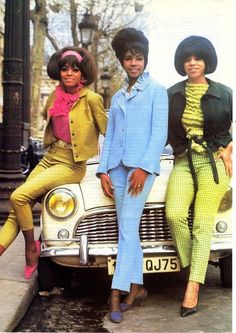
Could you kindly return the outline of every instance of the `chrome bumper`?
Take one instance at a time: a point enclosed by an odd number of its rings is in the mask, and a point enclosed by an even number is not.
[[[41,257],[45,257],[66,256],[80,256],[80,258],[84,263],[85,264],[88,262],[85,258],[88,260],[88,256],[113,256],[117,255],[117,247],[95,248],[90,248],[88,247],[87,249],[75,248],[69,247],[71,248],[57,247],[59,248],[53,247],[49,247],[47,248],[43,248],[41,251]],[[165,254],[176,253],[175,249],[171,246],[159,246],[154,248],[150,246],[151,247],[143,247],[143,253],[146,254]]]
[[[117,256],[117,246],[109,246],[103,248],[101,247],[90,247],[88,243],[87,235],[82,235],[80,241],[80,247],[43,247],[41,250],[41,257],[52,257],[75,256],[79,256],[81,265],[87,265],[89,262],[89,256],[102,256],[106,257],[111,256]],[[142,246],[143,254],[156,255],[177,255],[174,245],[163,245],[153,246],[149,245],[145,246],[146,245]],[[219,241],[211,244],[211,252],[215,252],[230,253],[232,249],[232,243],[221,242]]]

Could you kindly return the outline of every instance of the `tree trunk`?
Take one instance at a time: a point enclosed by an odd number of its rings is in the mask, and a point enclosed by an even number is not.
[[[77,5],[74,0],[70,0],[70,9],[71,27],[71,31],[73,42],[74,45],[77,46],[79,45],[79,43],[77,35],[77,10]]]
[[[34,35],[33,36],[33,45],[31,51],[31,136],[36,137],[38,136],[38,128],[41,121],[41,111],[40,94],[40,90],[42,78],[42,72],[44,57],[44,45],[46,34],[48,20],[47,22],[46,0],[35,0],[36,5],[34,10],[31,13],[31,20],[33,24]]]

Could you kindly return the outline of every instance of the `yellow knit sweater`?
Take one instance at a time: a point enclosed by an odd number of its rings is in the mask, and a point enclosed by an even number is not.
[[[199,139],[203,137],[203,132],[204,120],[202,111],[200,103],[201,98],[205,93],[208,88],[208,84],[196,84],[187,82],[185,90],[186,94],[186,106],[182,118],[182,123],[186,131],[188,139],[196,135]],[[192,149],[198,152],[202,152],[206,150],[201,146],[202,145],[197,144],[193,141],[192,144]]]

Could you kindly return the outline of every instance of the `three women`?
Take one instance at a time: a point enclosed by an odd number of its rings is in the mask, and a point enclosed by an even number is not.
[[[180,259],[182,267],[190,267],[190,274],[181,309],[181,317],[196,313],[198,304],[199,285],[204,283],[209,256],[212,231],[215,216],[220,202],[228,186],[232,172],[232,138],[230,133],[232,105],[232,94],[231,89],[204,76],[216,70],[217,58],[213,45],[205,38],[197,36],[190,36],[180,43],[175,53],[175,66],[178,73],[183,76],[187,75],[187,80],[178,83],[168,90],[169,102],[169,120],[168,141],[172,146],[175,157],[175,165],[169,180],[166,205],[166,215]],[[143,208],[156,176],[160,171],[160,156],[166,143],[167,135],[167,96],[165,88],[150,78],[149,74],[144,72],[148,58],[148,41],[142,32],[130,28],[119,31],[111,44],[127,76],[126,84],[113,96],[110,110],[109,121],[98,172],[105,195],[114,198],[117,210],[119,230],[119,239],[117,260],[110,299],[110,319],[114,322],[121,322],[124,312],[146,297],[147,292],[143,286],[142,255],[138,231]],[[44,110],[47,123],[44,141],[49,150],[39,164],[32,172],[25,183],[12,194],[11,199],[13,208],[0,234],[0,254],[4,252],[21,229],[24,235],[26,246],[26,260],[25,275],[28,279],[36,269],[40,246],[34,239],[32,214],[31,209],[38,198],[53,187],[69,182],[79,182],[85,174],[86,160],[96,154],[98,130],[104,134],[106,126],[106,118],[101,97],[85,87],[94,81],[94,66],[90,55],[85,50],[70,47],[58,51],[51,57],[48,67],[48,73],[51,78],[59,80],[60,84],[50,96]],[[194,202],[193,240],[190,234],[187,221],[189,207]],[[121,291],[129,292],[125,301],[120,303]]]

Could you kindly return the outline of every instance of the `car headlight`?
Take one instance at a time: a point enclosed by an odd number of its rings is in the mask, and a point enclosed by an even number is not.
[[[233,188],[229,187],[221,201],[221,202],[219,206],[218,212],[224,212],[232,208],[232,189]]]
[[[50,193],[46,200],[46,208],[49,214],[53,217],[60,220],[61,219],[66,219],[70,217],[74,214],[76,207],[76,200],[75,196],[72,192],[67,189],[63,188],[60,188],[55,190]]]

